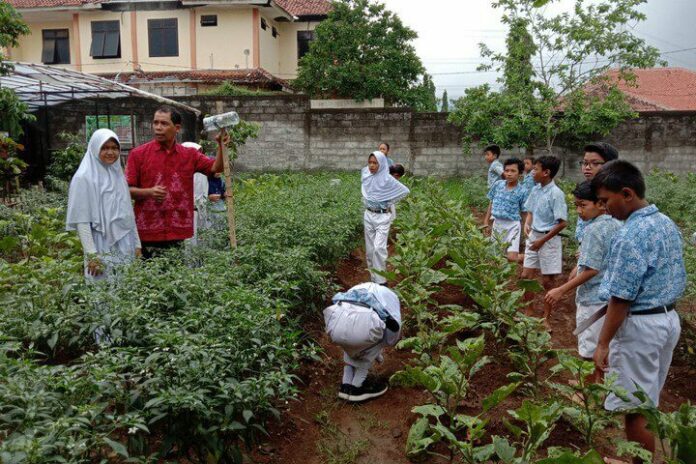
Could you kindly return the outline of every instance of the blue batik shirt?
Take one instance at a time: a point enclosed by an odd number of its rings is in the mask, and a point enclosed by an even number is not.
[[[501,176],[504,170],[503,164],[499,160],[495,159],[489,166],[488,173],[488,188],[490,189],[493,185],[497,181],[501,180]]]
[[[586,226],[587,226],[587,222],[578,217],[576,226],[575,235],[576,240],[580,243],[582,243],[585,232]]]
[[[522,185],[518,184],[512,189],[507,189],[507,182],[504,180],[499,180],[492,186],[487,195],[492,204],[491,214],[494,219],[514,220],[519,221],[521,212],[525,211],[524,206],[527,196],[526,191]]]
[[[540,184],[535,185],[528,197],[525,204],[525,210],[531,212],[533,216],[532,221],[532,229],[538,232],[546,233],[550,230],[562,220],[567,222],[567,206],[564,192],[552,181],[544,187]]]
[[[612,241],[605,272],[600,289],[600,298],[608,301],[611,296],[631,301],[630,312],[651,309],[676,302],[684,292],[686,285],[686,274],[682,252],[682,238],[679,230],[672,220],[660,212],[655,205],[649,205],[632,213]]]
[[[522,181],[522,185],[525,189],[527,196],[531,193],[531,191],[536,184],[534,180],[533,176],[531,172],[528,172],[524,177]]]
[[[597,275],[577,288],[576,295],[576,305],[591,306],[606,303],[599,295],[599,290],[604,273],[612,239],[622,226],[621,222],[608,215],[604,214],[589,221],[584,221],[585,237],[580,247],[580,252],[578,260],[578,274],[588,269],[593,269],[599,271]]]

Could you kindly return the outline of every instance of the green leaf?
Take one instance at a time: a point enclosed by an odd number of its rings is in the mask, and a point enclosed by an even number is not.
[[[537,293],[545,291],[543,287],[537,280],[532,279],[530,280],[525,279],[517,280],[517,285],[519,288],[528,292]]]
[[[484,413],[495,407],[503,401],[515,390],[519,387],[520,383],[516,382],[500,387],[493,392],[487,397],[483,401],[482,407]]]
[[[129,454],[125,446],[119,442],[112,440],[107,437],[103,437],[103,441],[110,446],[113,451],[124,458],[128,458]]]
[[[511,463],[513,460],[517,452],[516,448],[510,444],[506,438],[498,436],[493,436],[492,440],[496,455],[505,463]]]
[[[440,417],[446,412],[443,407],[433,404],[427,404],[425,405],[417,406],[412,409],[412,412],[424,416]]]

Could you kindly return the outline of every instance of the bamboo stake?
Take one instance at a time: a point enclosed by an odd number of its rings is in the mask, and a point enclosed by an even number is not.
[[[227,154],[228,147],[222,142],[224,173],[225,183],[226,185],[225,198],[227,213],[227,219],[229,231],[229,237],[232,250],[237,248],[235,215],[234,212],[234,191],[232,181],[232,172],[233,166]],[[233,158],[236,157],[236,147],[232,146],[231,147]]]

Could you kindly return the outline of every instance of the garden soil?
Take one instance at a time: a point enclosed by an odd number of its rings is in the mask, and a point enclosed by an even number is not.
[[[410,462],[405,453],[408,432],[416,417],[411,411],[412,407],[429,402],[429,395],[421,389],[391,388],[384,396],[360,405],[350,405],[336,397],[342,373],[341,351],[330,343],[323,331],[322,311],[317,311],[316,317],[310,318],[305,327],[309,336],[319,344],[323,351],[320,360],[306,363],[299,374],[301,391],[298,399],[281,408],[281,420],[269,425],[269,436],[247,454],[250,462],[269,464],[353,464],[393,464]],[[483,399],[495,389],[507,383],[506,375],[512,370],[503,353],[473,377],[472,393],[462,407],[463,413],[479,413]],[[696,392],[690,383],[696,372],[677,352],[662,397],[662,408],[672,410],[687,400],[696,401]],[[551,315],[554,348],[576,349],[576,338],[572,333],[575,327],[575,308],[573,299],[569,298]],[[362,249],[356,249],[348,258],[339,263],[335,276],[336,283],[344,290],[369,279]],[[545,445],[584,448],[580,434],[567,422],[560,420]],[[385,361],[374,369],[376,375],[387,379],[406,365],[411,357],[410,353],[389,348],[384,353]],[[501,420],[503,411],[519,407],[525,397],[521,395],[513,395],[497,408],[500,414],[493,414],[487,428],[490,434],[508,434]],[[439,303],[468,305],[471,301],[456,287],[444,286],[443,291],[434,297]],[[610,444],[613,437],[622,437],[622,431],[618,429],[606,430],[597,448],[604,456],[614,457]],[[449,462],[448,457],[428,456],[423,462],[434,463]],[[489,344],[486,348],[486,354],[495,356],[495,348]],[[445,455],[449,454],[445,448],[435,450]],[[541,300],[539,296],[534,304],[540,308]],[[402,308],[405,314],[409,308]]]

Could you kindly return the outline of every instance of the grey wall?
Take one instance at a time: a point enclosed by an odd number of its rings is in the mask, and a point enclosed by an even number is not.
[[[442,113],[417,113],[403,109],[310,110],[308,98],[299,96],[249,97],[219,97],[191,96],[177,99],[208,114],[236,110],[242,118],[262,124],[260,136],[241,151],[238,167],[245,169],[329,169],[352,170],[364,166],[368,154],[376,149],[380,141],[391,143],[393,158],[418,175],[433,175],[448,176],[483,172],[487,168],[477,147],[472,155],[464,156],[460,143],[461,133],[458,128],[447,122],[447,115]],[[696,170],[696,112],[665,112],[657,114],[642,114],[640,118],[623,123],[605,140],[619,147],[622,158],[630,160],[643,169],[660,168],[676,172]],[[582,146],[574,150],[559,149],[556,154],[566,159],[565,176],[579,177],[577,163],[582,155]],[[501,159],[512,155],[522,157],[524,150],[505,151]]]
[[[223,97],[201,96],[180,97],[176,99],[200,110],[204,115],[236,110],[242,118],[261,124],[260,136],[241,149],[237,167],[244,170],[296,170],[319,169],[357,170],[364,166],[368,155],[384,140],[392,145],[392,157],[417,175],[450,176],[485,172],[486,166],[477,147],[471,156],[462,154],[459,129],[447,122],[447,115],[442,113],[417,113],[401,108],[337,110],[311,110],[306,96],[280,95],[268,97]],[[618,147],[623,158],[634,162],[643,169],[661,168],[675,172],[696,171],[696,112],[671,112],[655,114],[642,114],[640,118],[621,124],[606,140]],[[48,127],[47,144],[53,150],[61,145],[55,136],[62,131],[84,133],[85,115],[94,114],[95,108],[93,101],[77,101],[51,109],[48,113],[48,126],[42,118],[35,124],[39,128]],[[158,104],[154,101],[122,99],[99,104],[99,114],[135,114],[137,123],[136,143],[143,143],[151,138],[150,120]],[[568,177],[578,177],[577,161],[581,158],[581,146],[576,150],[559,150],[566,160],[565,172]],[[197,139],[196,124],[192,114],[187,114],[184,126],[183,140]],[[512,155],[523,157],[524,151],[514,150],[503,154],[502,158]]]

